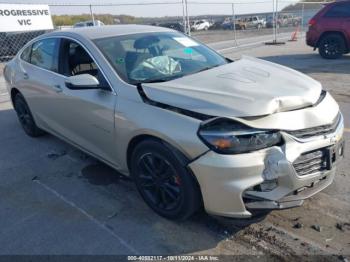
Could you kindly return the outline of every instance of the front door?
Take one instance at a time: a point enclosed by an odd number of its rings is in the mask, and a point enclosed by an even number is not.
[[[67,139],[73,142],[92,153],[115,165],[114,130],[114,110],[117,98],[98,66],[83,46],[74,41],[62,38],[61,41],[59,59],[59,74],[62,75],[57,87],[61,90],[62,99],[57,99],[55,107],[59,109],[55,117],[58,123],[57,130]],[[94,76],[99,80],[100,88],[92,89],[70,90],[66,85],[67,78],[78,74],[89,74]]]

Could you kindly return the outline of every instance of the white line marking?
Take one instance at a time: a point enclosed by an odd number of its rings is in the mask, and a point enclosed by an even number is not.
[[[238,42],[243,41],[248,43],[253,40],[255,39],[258,40],[260,39],[260,41],[270,41],[273,36],[271,35],[260,35],[262,36],[250,37],[245,37],[237,39]],[[206,44],[212,47],[218,45],[220,45],[229,44],[235,41],[234,39],[228,39],[230,40],[226,40],[215,42],[213,42]],[[289,38],[289,34],[284,33],[280,35],[278,39],[282,39]]]
[[[67,204],[76,209],[84,215],[98,226],[110,234],[120,242],[120,243],[134,254],[140,254],[137,250],[128,244],[124,239],[119,236],[114,232],[107,227],[107,226],[96,219],[91,215],[81,208],[79,207],[74,203],[70,201],[56,191],[40,181],[41,180],[35,180],[33,181],[40,185],[48,191],[55,195],[56,196]]]
[[[229,50],[242,48],[252,46],[258,45],[269,41],[268,39],[263,40],[265,41],[261,41],[245,44],[236,46],[232,47],[230,47],[216,50],[219,52],[224,52]],[[287,37],[283,37],[285,38],[281,38],[278,40],[285,40],[289,38]]]

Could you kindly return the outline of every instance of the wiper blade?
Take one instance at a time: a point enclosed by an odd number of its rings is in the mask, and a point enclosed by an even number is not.
[[[162,78],[160,79],[153,79],[141,81],[143,83],[154,83],[165,82],[170,80],[172,79],[166,78]]]
[[[183,76],[182,74],[177,74],[179,75],[175,75],[167,77],[154,79],[148,79],[137,81],[135,81],[136,86],[137,84],[148,83],[157,83],[170,81]]]
[[[200,70],[193,73],[191,74],[196,74],[201,72],[209,70],[214,68],[220,66],[220,63],[219,65],[209,66],[211,67],[207,66],[209,67],[205,67]]]

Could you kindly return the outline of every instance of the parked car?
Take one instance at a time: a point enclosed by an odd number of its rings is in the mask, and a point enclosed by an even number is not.
[[[342,55],[350,52],[350,1],[338,1],[340,2],[335,2],[325,5],[309,22],[309,28],[306,37],[306,41],[307,45],[319,50],[319,54],[324,58],[329,59],[335,59],[341,57]]]
[[[241,20],[245,23],[245,27],[248,29],[255,28],[257,29],[260,29],[266,26],[266,21],[264,19],[257,16],[253,16],[251,17],[247,17]]]
[[[303,74],[283,66],[259,59],[247,57],[234,61],[225,58],[211,49],[179,32],[166,28],[136,25],[119,25],[99,28],[95,27],[51,33],[39,37],[27,44],[14,59],[7,64],[4,70],[7,88],[19,120],[26,134],[32,137],[37,137],[47,132],[57,136],[132,178],[143,199],[158,214],[170,219],[186,219],[203,206],[208,213],[229,217],[250,218],[256,211],[289,208],[302,205],[303,201],[330,185],[334,178],[338,162],[343,156],[343,117],[336,102],[320,83]]]
[[[89,21],[79,22],[73,25],[74,28],[86,27],[99,26],[104,26],[105,24],[99,20],[97,20],[91,21],[93,20]]]
[[[278,19],[276,16],[275,19],[276,23],[275,21],[276,28],[285,27],[287,27],[289,23],[287,16],[283,17],[284,16],[278,16]],[[274,20],[273,16],[269,16],[266,21],[266,28],[273,28],[274,26]]]
[[[227,30],[232,30],[233,28],[233,23],[231,18],[225,18],[225,19],[222,23],[221,25],[222,29]]]
[[[281,14],[280,18],[281,20],[281,25],[282,27],[295,26],[299,24],[297,24],[299,19],[300,18],[298,18],[291,14]]]
[[[297,26],[301,25],[302,19],[300,16],[292,16],[289,21],[289,25],[296,26]]]
[[[209,21],[205,20],[200,20],[198,21],[194,21],[191,26],[191,30],[196,31],[204,30],[208,30],[209,29],[211,25]]]
[[[222,24],[222,28],[225,30],[233,30],[234,28],[237,30],[245,30],[247,26],[245,21],[244,21],[241,19],[236,19],[235,22],[235,27],[234,26],[233,19],[229,18],[226,18]]]
[[[216,20],[218,21],[214,21],[210,27],[209,30],[217,30],[224,29],[223,26],[223,22],[224,24],[223,20]]]
[[[280,25],[280,24],[278,20],[273,18],[274,17],[270,16],[268,18],[267,16],[266,24],[266,28],[273,28],[275,25],[275,23],[277,28],[278,27],[279,29]],[[276,23],[275,22],[276,20]]]
[[[162,23],[157,26],[173,29],[176,30],[180,32],[184,32],[184,27],[181,23],[175,22],[171,22],[173,23]]]

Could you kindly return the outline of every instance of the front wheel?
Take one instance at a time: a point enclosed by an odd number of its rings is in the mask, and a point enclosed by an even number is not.
[[[201,199],[199,187],[193,176],[178,158],[178,154],[174,153],[169,146],[165,146],[162,142],[153,139],[144,141],[137,145],[132,154],[131,158],[130,169],[138,190],[144,200],[148,205],[152,209],[158,214],[169,219],[183,220],[189,217],[197,211],[201,205]]]
[[[336,59],[341,57],[345,52],[345,42],[342,36],[341,36],[337,34],[331,34],[324,36],[321,40],[319,44],[319,53],[323,58],[330,59]]]

